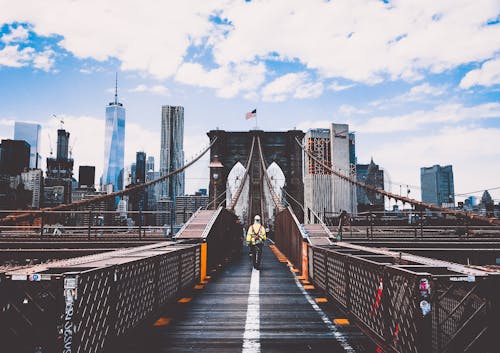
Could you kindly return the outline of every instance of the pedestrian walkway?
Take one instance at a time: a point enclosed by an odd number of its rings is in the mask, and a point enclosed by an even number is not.
[[[374,352],[375,349],[369,340],[354,326],[337,326],[332,323],[331,310],[322,310],[311,295],[305,290],[287,264],[279,261],[269,247],[265,247],[261,271],[253,269],[245,248],[242,257],[215,274],[203,288],[195,291],[193,297],[184,298],[174,309],[168,309],[163,318],[157,321],[156,325],[130,340],[121,351],[129,353],[136,352],[174,353],[187,352],[241,352],[245,353],[302,352],[332,353],[341,352]]]

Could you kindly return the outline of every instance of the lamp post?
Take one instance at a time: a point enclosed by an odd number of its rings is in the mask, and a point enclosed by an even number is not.
[[[213,204],[213,209],[217,209],[217,196],[218,186],[220,182],[224,166],[223,165],[218,159],[218,155],[214,155],[212,160],[209,165],[211,177],[213,192],[214,197],[212,201],[213,201],[214,205]]]

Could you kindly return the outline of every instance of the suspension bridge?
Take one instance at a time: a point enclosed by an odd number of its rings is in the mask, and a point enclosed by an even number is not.
[[[6,352],[244,352],[396,352],[400,353],[457,352],[495,352],[498,344],[500,271],[496,265],[500,258],[500,220],[454,210],[445,209],[365,185],[327,164],[302,145],[302,131],[274,132],[254,131],[234,133],[215,130],[208,133],[210,143],[201,153],[179,170],[155,180],[110,194],[48,209],[13,212],[0,219],[0,258],[4,264],[0,269],[0,340]],[[138,195],[191,166],[210,150],[211,158],[210,202],[206,209],[198,209],[170,239],[165,239],[164,227],[150,224],[147,211],[135,211],[138,221],[133,227],[113,224],[114,214],[98,209],[102,203],[119,197]],[[302,158],[313,160],[332,172],[332,177],[409,205],[421,217],[417,224],[381,224],[375,214],[357,215],[344,230],[342,240],[337,237],[338,226],[324,215],[303,208]],[[270,241],[264,252],[262,271],[253,270],[243,246],[243,231],[255,214],[261,215],[264,224],[270,227]],[[425,215],[432,211],[448,217],[447,224],[424,223]],[[229,174],[238,161],[242,167],[231,190],[226,186]],[[282,167],[284,183],[280,184],[270,172],[273,162]],[[109,220],[109,224],[94,225],[93,219],[98,214]],[[55,237],[47,236],[54,228],[65,230]]]

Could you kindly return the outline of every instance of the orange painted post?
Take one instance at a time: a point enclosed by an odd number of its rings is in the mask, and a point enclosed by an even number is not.
[[[204,282],[207,275],[207,244],[208,243],[205,242],[201,243],[200,262],[200,283]]]
[[[305,280],[309,280],[308,273],[308,247],[307,242],[302,242],[302,276],[304,279]]]

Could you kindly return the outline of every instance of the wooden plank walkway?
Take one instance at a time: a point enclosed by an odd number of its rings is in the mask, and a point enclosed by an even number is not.
[[[331,353],[342,352],[375,352],[375,345],[354,326],[349,324],[340,326],[331,323],[334,318],[343,316],[330,304],[317,304],[314,297],[314,292],[306,291],[286,264],[278,260],[268,246],[264,248],[262,271],[253,270],[245,247],[242,257],[213,275],[204,288],[194,291],[193,296],[174,306],[166,309],[156,327],[149,327],[127,338],[118,351],[123,353],[142,352],[160,353],[215,352],[271,353],[286,352],[294,353],[303,352]]]

